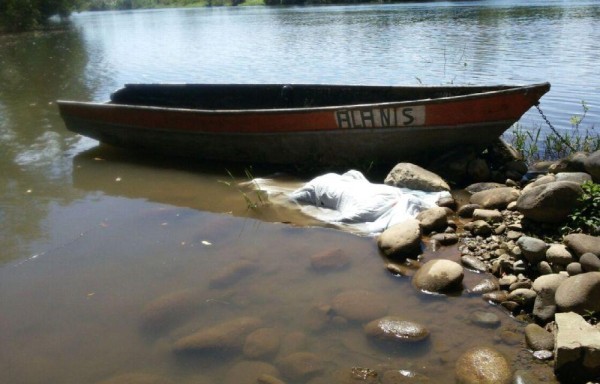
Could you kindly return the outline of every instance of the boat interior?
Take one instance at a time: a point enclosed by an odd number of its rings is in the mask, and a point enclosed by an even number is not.
[[[142,106],[212,110],[276,109],[323,107],[409,101],[428,99],[435,99],[510,89],[515,87],[503,86],[402,87],[380,86],[315,85],[280,84],[276,85],[233,84],[128,84],[111,95],[111,103]]]

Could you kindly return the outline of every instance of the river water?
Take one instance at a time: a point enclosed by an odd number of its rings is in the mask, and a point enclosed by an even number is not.
[[[95,141],[67,133],[57,113],[55,99],[105,100],[110,92],[127,82],[427,84],[475,84],[552,82],[552,90],[542,100],[541,106],[558,128],[569,129],[569,117],[581,113],[582,99],[591,107],[583,126],[600,126],[600,5],[595,1],[504,1],[433,2],[383,5],[267,8],[256,7],[180,9],[75,14],[68,28],[48,33],[0,36],[0,383],[90,383],[133,372],[158,375],[178,382],[201,383],[239,382],[235,371],[249,364],[243,353],[183,358],[172,351],[175,340],[191,331],[243,316],[258,316],[282,335],[280,351],[260,360],[281,369],[281,357],[294,349],[314,353],[323,363],[323,371],[296,382],[341,382],[354,366],[378,371],[403,370],[426,375],[434,382],[452,382],[456,357],[473,345],[492,345],[509,356],[515,369],[531,369],[539,381],[550,375],[547,364],[535,361],[523,345],[522,324],[476,297],[435,297],[415,292],[408,279],[388,275],[372,239],[321,227],[292,210],[271,204],[249,209],[242,193],[231,182],[245,179],[243,167],[219,164],[192,164],[176,160],[139,157],[96,145]],[[338,319],[316,328],[313,316],[332,302],[337,294],[358,289],[373,291],[388,307],[388,312],[425,324],[431,332],[430,341],[417,347],[392,347],[368,342],[359,324]],[[145,307],[158,297],[183,290],[194,291],[194,314],[184,311],[176,325],[159,334],[148,335],[141,326]],[[339,248],[351,261],[345,269],[324,274],[310,268],[310,255]],[[253,261],[253,268],[224,286],[210,286],[210,278],[240,259]],[[501,319],[497,328],[485,328],[470,321],[474,311],[491,312]],[[458,251],[452,247],[442,251],[425,250],[425,260],[438,257],[458,259]],[[543,122],[532,110],[521,119],[523,126],[535,129]],[[484,277],[467,272],[466,288]],[[253,169],[257,177],[276,170]]]

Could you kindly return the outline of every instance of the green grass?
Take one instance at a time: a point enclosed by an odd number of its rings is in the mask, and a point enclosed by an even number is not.
[[[541,160],[556,160],[567,157],[576,152],[585,152],[590,153],[600,149],[600,133],[594,129],[594,125],[585,127],[583,123],[590,107],[583,101],[581,101],[582,113],[571,117],[569,123],[571,127],[563,133],[559,133],[552,130],[544,136],[542,129],[544,126],[540,124],[531,128],[527,128],[520,124],[515,124],[509,133],[511,137],[510,141],[513,147],[518,150],[529,164]]]

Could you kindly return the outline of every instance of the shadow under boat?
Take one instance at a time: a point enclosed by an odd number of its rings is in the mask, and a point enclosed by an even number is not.
[[[226,214],[269,222],[287,223],[298,226],[329,226],[302,213],[297,205],[289,200],[285,192],[294,190],[304,183],[302,179],[282,173],[271,167],[250,167],[235,163],[189,161],[184,158],[150,156],[146,153],[138,153],[124,150],[105,145],[99,145],[76,155],[73,159],[73,187],[90,192],[100,192],[110,196],[145,200],[156,203],[208,212]],[[268,197],[262,192],[258,191],[251,178],[266,175],[262,180],[272,184],[271,192]]]

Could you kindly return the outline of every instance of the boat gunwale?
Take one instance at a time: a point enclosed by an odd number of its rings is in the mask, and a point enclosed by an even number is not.
[[[86,102],[67,100],[57,100],[57,105],[72,105],[119,109],[132,109],[152,111],[162,111],[221,115],[228,114],[236,115],[251,114],[311,113],[320,112],[329,112],[344,109],[355,109],[381,107],[400,107],[425,104],[429,105],[456,102],[495,97],[513,93],[525,93],[537,89],[546,89],[545,94],[550,88],[550,82],[544,82],[535,84],[519,85],[460,86],[417,86],[413,87],[405,86],[380,86],[358,85],[329,85],[313,84],[313,86],[326,87],[370,87],[393,88],[438,90],[457,88],[478,88],[487,87],[500,89],[483,92],[478,92],[455,96],[450,96],[432,99],[431,98],[377,103],[344,104],[329,106],[289,108],[235,109],[207,109],[185,108],[152,106],[144,105],[114,103],[110,101],[102,102]],[[236,84],[240,86],[276,86],[279,84]],[[171,84],[167,83],[155,85],[179,85],[184,86],[188,84]],[[310,86],[307,84],[289,84],[293,86]],[[234,86],[234,84],[209,84],[213,85]]]

